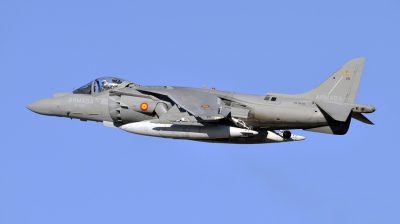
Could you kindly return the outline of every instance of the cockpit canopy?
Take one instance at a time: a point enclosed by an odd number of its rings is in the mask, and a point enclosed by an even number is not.
[[[108,90],[117,88],[121,83],[126,82],[126,84],[132,83],[126,80],[114,77],[101,77],[97,79],[96,79],[81,87],[73,91],[74,94],[94,94],[104,92]]]

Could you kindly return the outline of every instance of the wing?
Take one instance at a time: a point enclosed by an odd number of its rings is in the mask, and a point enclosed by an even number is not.
[[[180,108],[182,108],[192,115],[203,120],[218,120],[224,118],[228,115],[230,111],[225,108],[225,103],[216,95],[210,93],[194,91],[189,89],[185,89],[169,87],[161,88],[149,88],[144,87],[136,89],[142,93],[151,94],[155,94],[162,95],[168,97],[172,101]]]
[[[172,102],[179,108],[186,110],[189,114],[199,119],[206,121],[213,121],[217,120],[222,119],[228,116],[231,111],[229,106],[225,105],[223,100],[216,95],[210,93],[197,91],[190,89],[175,87],[177,88],[169,87],[136,87],[135,89],[131,89],[127,88],[115,91],[116,94],[127,95],[138,97],[144,97],[156,100],[162,96],[162,98],[168,98]]]

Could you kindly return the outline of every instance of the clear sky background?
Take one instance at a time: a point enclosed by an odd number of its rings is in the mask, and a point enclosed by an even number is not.
[[[0,74],[1,80],[0,223],[400,223],[400,171],[399,123],[400,1],[184,1],[17,1],[1,0],[0,5]],[[378,111],[367,115],[376,125],[372,126],[353,120],[348,134],[342,137],[296,130],[292,132],[308,137],[305,141],[277,144],[243,145],[215,144],[141,136],[105,127],[99,123],[42,116],[25,109],[29,103],[57,92],[69,92],[100,76],[115,76],[143,85],[167,85],[201,87],[206,83],[208,88],[263,95],[267,92],[301,93],[313,88],[346,62],[356,57],[366,57],[365,64],[356,102],[374,105]]]

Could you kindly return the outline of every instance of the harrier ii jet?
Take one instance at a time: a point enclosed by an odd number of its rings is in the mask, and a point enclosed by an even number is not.
[[[220,143],[237,143],[241,144],[284,142],[304,140],[305,137],[292,134],[290,130],[296,129],[329,134],[342,135],[347,133],[352,118],[368,124],[374,124],[362,114],[375,112],[374,106],[363,104],[356,104],[355,101],[365,58],[357,58],[348,62],[340,68],[319,85],[310,91],[300,94],[285,94],[268,92],[265,96],[234,93],[203,88],[193,88],[169,86],[141,86],[135,83],[118,78],[110,77],[102,77],[92,81],[70,93],[56,93],[50,98],[41,99],[30,104],[26,108],[41,115],[55,116],[101,122],[108,127],[114,127],[132,133],[150,136]]]

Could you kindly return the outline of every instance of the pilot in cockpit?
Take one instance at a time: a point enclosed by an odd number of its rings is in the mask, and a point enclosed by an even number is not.
[[[109,86],[108,85],[108,81],[107,80],[103,80],[102,82],[103,90],[102,89],[103,92],[108,90]]]
[[[115,88],[121,83],[119,79],[115,78],[113,78],[112,81],[111,85],[110,83],[110,88],[114,89]]]

